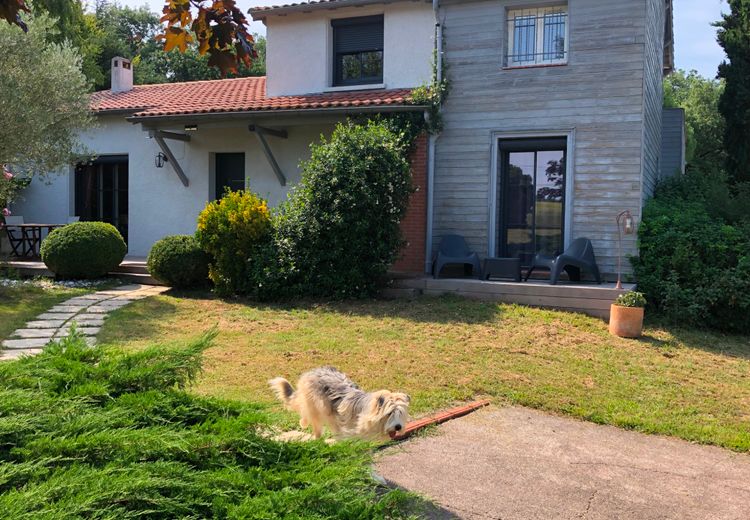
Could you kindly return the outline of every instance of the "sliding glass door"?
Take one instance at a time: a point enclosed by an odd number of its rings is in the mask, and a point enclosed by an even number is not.
[[[127,156],[103,156],[90,163],[76,165],[75,174],[75,214],[83,221],[101,221],[110,223],[118,229],[127,243],[128,237],[128,160]]]
[[[552,255],[560,253],[564,249],[565,171],[567,147],[565,138],[547,139],[519,139],[501,140],[499,144],[499,220],[498,255],[503,257],[520,258],[522,266],[530,266],[536,254]]]

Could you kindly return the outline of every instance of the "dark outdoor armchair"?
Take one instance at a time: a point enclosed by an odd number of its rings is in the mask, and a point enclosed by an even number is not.
[[[453,264],[468,265],[472,265],[472,275],[476,277],[481,277],[481,268],[479,256],[474,252],[470,250],[464,238],[459,235],[447,235],[442,238],[438,252],[433,261],[433,267],[432,272],[434,277],[438,278],[443,268],[447,265]]]
[[[581,277],[581,271],[585,270],[593,274],[597,283],[601,284],[600,272],[596,263],[593,247],[591,241],[587,238],[578,238],[572,242],[570,246],[561,254],[555,257],[543,255],[536,255],[531,267],[526,274],[525,281],[528,281],[530,275],[536,269],[546,269],[550,271],[550,282],[553,286],[557,283],[560,275],[563,270],[567,271],[570,281],[580,281]]]
[[[24,239],[22,230],[18,225],[24,224],[24,220],[22,216],[7,216],[5,218],[6,230],[8,238],[12,251],[12,255],[19,257],[24,256],[25,253],[24,248]]]

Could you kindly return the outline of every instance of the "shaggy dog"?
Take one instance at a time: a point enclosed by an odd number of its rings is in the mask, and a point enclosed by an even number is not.
[[[302,374],[299,379],[296,392],[286,379],[280,377],[270,380],[269,384],[287,408],[300,414],[300,426],[304,428],[310,426],[316,439],[321,438],[323,426],[328,426],[335,438],[356,437],[374,440],[385,439],[389,436],[394,436],[405,427],[408,417],[409,396],[403,393],[396,393],[385,390],[367,393],[363,391],[348,377],[333,367],[324,367],[311,370]]]

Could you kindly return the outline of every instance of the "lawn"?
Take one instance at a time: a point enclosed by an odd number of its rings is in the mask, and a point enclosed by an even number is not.
[[[23,324],[57,304],[72,297],[91,292],[91,289],[51,287],[44,287],[33,285],[25,285],[18,287],[8,287],[0,286],[0,341],[7,339],[14,330],[23,326]]]
[[[205,371],[194,388],[198,394],[261,403],[274,403],[265,381],[278,374],[294,381],[303,370],[322,365],[335,365],[367,389],[386,388],[406,391],[412,396],[412,411],[418,414],[477,397],[489,396],[497,403],[514,403],[644,432],[665,434],[750,452],[750,343],[749,338],[655,326],[648,327],[642,340],[626,340],[610,337],[603,321],[575,314],[449,298],[422,298],[415,301],[369,301],[271,306],[233,300],[221,300],[205,293],[174,293],[138,302],[115,312],[99,335],[99,341],[136,350],[156,340],[183,341],[218,325],[219,334],[213,347],[206,352]]]

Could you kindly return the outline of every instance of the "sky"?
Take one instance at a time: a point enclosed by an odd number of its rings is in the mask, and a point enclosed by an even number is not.
[[[718,66],[724,58],[723,51],[716,41],[716,29],[711,26],[712,22],[719,20],[722,10],[728,10],[725,0],[674,0],[675,44],[675,59],[677,68],[689,70],[694,69],[704,76],[713,78],[716,74]],[[154,12],[160,12],[164,4],[163,0],[118,0],[119,4],[134,7],[146,5]],[[287,0],[238,0],[238,5],[245,11],[252,6],[287,3]],[[251,31],[264,34],[265,30],[262,24],[255,22],[251,26]]]

